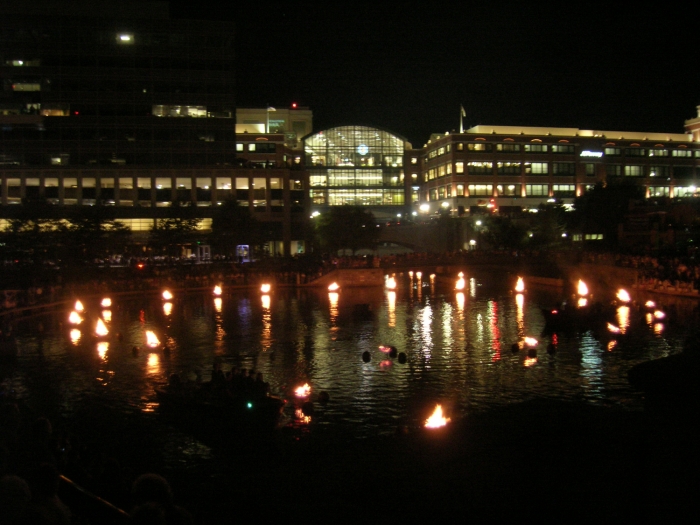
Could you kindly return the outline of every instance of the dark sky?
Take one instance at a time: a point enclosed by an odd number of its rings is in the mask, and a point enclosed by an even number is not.
[[[466,108],[465,128],[477,124],[549,126],[607,130],[682,132],[684,120],[695,117],[700,99],[700,55],[694,45],[695,15],[685,4],[656,4],[653,9],[638,3],[601,4],[585,2],[555,3],[500,2],[426,3],[416,4],[344,2],[328,8],[330,3],[251,1],[243,8],[241,2],[171,1],[171,15],[178,17],[233,20],[236,24],[237,58],[237,104],[241,107],[285,106],[294,101],[313,110],[315,130],[346,124],[370,125],[387,129],[420,146],[435,132],[440,133],[459,128],[459,104]]]

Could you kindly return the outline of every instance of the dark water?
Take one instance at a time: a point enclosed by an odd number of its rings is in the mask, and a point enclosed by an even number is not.
[[[531,288],[518,297],[500,275],[468,277],[464,293],[455,292],[453,282],[398,274],[396,292],[379,289],[345,289],[336,294],[315,290],[274,290],[266,297],[256,290],[226,292],[218,299],[210,291],[178,296],[167,302],[158,295],[113,296],[110,308],[100,306],[101,296],[80,298],[85,306],[81,325],[70,324],[67,317],[74,306],[18,323],[14,328],[19,350],[17,364],[3,369],[2,384],[30,407],[82,426],[113,428],[98,419],[120,419],[129,429],[124,439],[147,435],[158,442],[158,454],[169,469],[188,468],[216,459],[217,453],[194,435],[175,427],[162,418],[154,392],[174,372],[191,381],[208,381],[215,361],[222,361],[225,372],[234,366],[262,372],[272,391],[290,400],[283,423],[295,439],[318,435],[364,438],[395,434],[398,427],[418,428],[438,401],[455,417],[538,398],[549,398],[641,410],[643,398],[628,385],[627,371],[637,363],[677,353],[698,316],[697,300],[655,297],[668,316],[659,323],[632,306],[626,319],[614,319],[626,332],[615,337],[605,330],[543,336],[544,320],[540,309],[563,299],[557,289]],[[309,424],[300,422],[294,415],[294,389],[305,382],[312,386],[312,399],[324,390],[331,400],[325,405],[318,404]],[[512,352],[512,345],[527,335],[538,339],[537,358],[528,358],[526,351]],[[100,340],[92,334],[98,317],[104,318],[111,333]],[[407,357],[403,364],[380,351],[379,346],[394,346]],[[169,351],[147,346],[146,331],[152,330]],[[371,362],[362,362],[364,351],[371,352]],[[554,354],[546,352],[551,343],[556,343]]]

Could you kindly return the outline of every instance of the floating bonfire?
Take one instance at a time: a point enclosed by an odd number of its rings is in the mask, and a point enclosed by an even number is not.
[[[440,428],[446,426],[450,419],[444,416],[442,406],[439,404],[437,404],[434,411],[430,417],[426,420],[424,424],[425,428]]]

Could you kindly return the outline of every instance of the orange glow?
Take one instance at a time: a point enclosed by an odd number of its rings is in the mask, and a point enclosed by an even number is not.
[[[262,295],[261,297],[262,307],[265,309],[269,309],[271,304],[271,299],[269,295]]]
[[[625,333],[627,329],[630,325],[630,308],[627,306],[620,306],[617,310],[617,319],[620,329],[621,333]]]
[[[653,328],[653,330],[654,334],[659,335],[663,332],[664,328],[664,325],[661,323],[654,323]]]
[[[515,291],[519,293],[522,293],[525,289],[524,281],[522,277],[518,277],[518,279],[515,287]]]
[[[426,420],[425,425],[426,428],[439,428],[444,426],[448,423],[449,419],[444,417],[442,407],[439,403],[435,408],[435,409],[431,416]]]
[[[379,350],[384,353],[388,353],[391,351],[391,347],[389,346],[383,346],[383,345],[378,347]]]
[[[577,302],[577,306],[580,308],[587,306],[587,299],[583,297],[580,297]]]
[[[616,340],[612,340],[608,342],[607,347],[607,351],[611,351],[617,346],[617,342]]]
[[[112,303],[112,302],[110,298],[104,298],[103,300],[102,298],[101,305],[102,307],[107,308],[111,307]]]
[[[295,391],[295,394],[297,397],[304,398],[309,396],[311,392],[311,388],[308,383],[307,383],[302,386],[298,387]]]
[[[392,290],[396,289],[397,286],[396,281],[394,277],[387,277],[385,285],[387,289]]]
[[[655,310],[653,314],[655,319],[662,319],[666,317],[666,315],[663,311],[659,310]]]
[[[577,287],[577,291],[580,296],[584,296],[588,294],[589,293],[587,285],[581,280],[579,280],[578,283]]]
[[[331,291],[335,291],[339,290],[340,287],[335,281],[328,286],[328,290]]]
[[[621,331],[620,328],[619,328],[611,323],[607,323],[608,332],[609,331],[613,333],[618,333]]]
[[[417,279],[421,279],[422,277],[422,272],[418,271],[417,273],[416,271],[416,277]]]
[[[650,300],[648,300],[647,302],[646,300],[645,306],[648,308],[654,308],[656,307],[656,303],[654,301]]]
[[[300,408],[296,408],[295,411],[295,417],[298,421],[298,422],[303,424],[307,424],[311,422],[311,416],[305,415],[302,409]]]
[[[172,299],[173,298],[173,294],[170,291],[166,290],[162,292],[162,298],[168,301]]]
[[[78,324],[82,323],[83,319],[80,316],[77,311],[73,311],[69,316],[69,322],[72,324]]]
[[[98,319],[96,324],[95,333],[98,336],[103,337],[101,336],[106,336],[109,332],[109,331],[106,326],[102,319]]]
[[[83,312],[84,311],[84,307],[81,301],[77,300],[74,307],[75,311],[79,312]]]
[[[217,285],[214,288],[213,293],[218,296],[221,295],[222,291],[221,286]]]
[[[456,300],[458,309],[462,311],[464,310],[465,302],[465,298],[466,300],[464,293],[460,292],[459,291],[456,295]]]
[[[161,344],[155,333],[150,330],[146,332],[147,345],[153,348],[158,346]]]
[[[222,309],[222,300],[219,296],[214,299],[214,303],[215,309],[217,312],[217,313],[221,313]]]
[[[265,294],[269,293],[271,289],[271,285],[269,283],[265,283],[263,284],[262,284],[260,289],[263,294]]]
[[[173,306],[174,305],[170,302],[167,302],[163,304],[163,309],[164,313],[166,316],[170,316],[172,312]]]
[[[159,355],[155,353],[152,353],[148,355],[147,365],[148,373],[155,374],[160,372],[160,359]]]
[[[104,360],[106,357],[107,352],[109,347],[109,343],[107,342],[99,342],[97,346],[97,351],[100,358]]]
[[[464,290],[466,283],[464,277],[459,277],[459,278],[456,283],[455,288],[457,290]]]
[[[629,293],[625,290],[623,289],[619,289],[616,296],[620,301],[627,303],[631,300]]]
[[[76,329],[72,329],[70,332],[70,338],[72,342],[72,343],[77,344],[81,338],[81,334],[80,330]]]
[[[524,361],[524,366],[529,367],[533,366],[538,363],[538,358],[536,357],[527,357]]]
[[[103,310],[102,315],[103,318],[105,322],[110,322],[112,314],[110,310]]]
[[[530,337],[525,337],[524,340],[525,345],[529,346],[530,347],[534,347],[538,345],[539,343],[537,339]]]

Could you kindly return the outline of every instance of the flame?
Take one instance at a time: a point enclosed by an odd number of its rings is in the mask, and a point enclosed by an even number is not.
[[[75,311],[79,312],[83,312],[84,311],[84,307],[81,301],[77,300],[74,307]]]
[[[417,279],[421,279],[422,277],[422,272],[418,271],[417,273],[416,271],[416,277]]]
[[[380,351],[384,353],[388,353],[391,351],[391,347],[390,346],[386,346],[382,345],[378,347]]]
[[[536,338],[529,337],[525,337],[524,339],[524,343],[528,346],[530,347],[534,347],[538,345],[538,340],[534,339]]]
[[[83,320],[80,316],[77,311],[72,311],[69,316],[69,322],[72,324],[80,324]]]
[[[161,344],[154,332],[150,331],[146,332],[147,345],[151,347],[156,347],[160,345]]]
[[[214,287],[213,294],[218,296],[221,295],[222,291],[221,286],[217,285]]]
[[[653,314],[654,318],[658,319],[662,319],[666,317],[666,315],[663,311],[659,310],[655,310]]]
[[[426,420],[425,425],[426,428],[439,428],[444,426],[448,423],[449,419],[444,417],[442,407],[440,404],[437,404],[434,411],[430,417]]]
[[[269,310],[271,303],[271,299],[269,295],[266,294],[261,296],[261,301],[263,309]]]
[[[385,285],[387,289],[393,290],[396,289],[397,283],[396,285],[396,281],[394,277],[387,277]]]
[[[623,289],[619,289],[616,296],[620,301],[627,303],[631,300],[629,293],[625,290]]]
[[[577,287],[577,291],[579,295],[584,296],[588,294],[589,293],[587,285],[581,280],[579,280],[578,283]]]
[[[168,301],[172,299],[173,298],[173,294],[170,291],[166,290],[162,293],[163,300],[164,299]]]
[[[263,283],[260,289],[263,294],[265,294],[269,293],[271,289],[271,285],[268,283]]]
[[[107,308],[111,307],[112,303],[112,302],[110,298],[104,298],[103,300],[102,298],[101,305],[102,307]]]
[[[515,287],[515,291],[519,293],[523,292],[525,289],[524,281],[522,277],[518,277],[517,283]]]
[[[608,322],[607,325],[608,330],[613,333],[618,333],[621,331],[620,328],[619,328],[611,323]]]
[[[300,422],[298,423],[307,424],[311,422],[311,416],[305,415],[302,409],[300,408],[296,408],[295,411],[295,418]]]
[[[586,298],[582,297],[580,297],[577,302],[577,306],[580,308],[586,307],[588,302]]]
[[[328,286],[328,290],[331,291],[335,291],[339,290],[340,287],[335,281]]]
[[[166,316],[170,316],[171,315],[173,306],[171,302],[167,302],[163,304],[163,309],[164,313]]]
[[[81,333],[80,330],[76,329],[72,329],[70,332],[70,338],[73,344],[78,344],[79,341],[81,337]]]
[[[616,340],[612,340],[608,342],[607,347],[607,351],[611,351],[617,346],[617,342]]]
[[[464,277],[461,276],[462,275],[460,271],[460,276],[459,278],[456,283],[455,288],[457,290],[464,290],[466,283]]]
[[[654,308],[656,307],[656,303],[654,301],[650,300],[648,300],[647,302],[646,300],[645,306],[648,308]]]
[[[96,324],[95,333],[98,336],[106,336],[109,332],[109,331],[106,326],[102,319],[98,319]]]
[[[298,387],[295,391],[295,395],[298,397],[307,397],[309,396],[311,392],[311,388],[308,383],[307,383],[302,386]]]
[[[99,342],[97,346],[97,351],[100,358],[104,360],[106,356],[107,352],[109,348],[109,343],[107,342]]]

